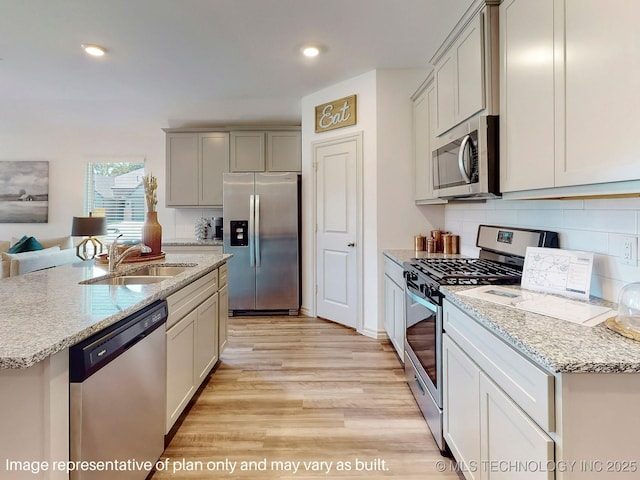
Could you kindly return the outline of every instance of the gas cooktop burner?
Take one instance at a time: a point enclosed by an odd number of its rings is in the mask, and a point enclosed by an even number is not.
[[[410,267],[421,274],[443,285],[476,285],[497,283],[512,284],[521,282],[521,271],[506,264],[486,259],[472,258],[421,258],[411,260]]]

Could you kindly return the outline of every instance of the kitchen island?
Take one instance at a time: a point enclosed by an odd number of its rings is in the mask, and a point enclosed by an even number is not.
[[[0,293],[3,299],[0,309],[0,421],[3,426],[0,441],[0,479],[40,478],[49,479],[68,479],[67,469],[53,468],[55,461],[67,462],[69,458],[69,376],[68,347],[117,322],[158,300],[165,299],[224,265],[229,255],[213,254],[193,255],[167,254],[166,259],[157,263],[190,266],[185,271],[157,283],[122,285],[82,284],[93,279],[114,276],[108,272],[106,265],[95,264],[91,261],[71,264],[0,280]],[[117,274],[141,268],[142,263],[122,264]],[[16,470],[8,462],[21,462],[23,466],[30,465],[26,470]]]

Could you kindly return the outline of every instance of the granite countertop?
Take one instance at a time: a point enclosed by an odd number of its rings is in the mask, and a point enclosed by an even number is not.
[[[610,330],[602,323],[594,327],[584,326],[567,321],[524,311],[461,295],[458,293],[473,287],[465,286],[441,286],[445,297],[507,343],[544,368],[554,373],[640,373],[640,342],[625,337]],[[612,317],[616,312],[617,306],[613,303],[592,297],[590,303],[606,306],[614,310]],[[506,287],[511,288],[519,290],[519,287]]]
[[[162,244],[168,246],[223,246],[223,240],[218,240],[212,239],[198,240],[194,238],[174,238],[170,239],[163,239]]]
[[[0,280],[0,294],[3,299],[0,309],[0,368],[26,368],[72,345],[139,310],[143,307],[164,298],[223,264],[232,255],[224,254],[167,254],[163,261],[149,263],[162,264],[166,263],[191,265],[186,271],[158,283],[122,286],[78,284],[79,282],[97,277],[110,276],[106,266],[97,265],[92,261],[69,264]],[[121,264],[120,271],[134,270],[148,263]]]
[[[460,258],[464,256],[460,254],[429,253],[425,251],[419,251],[408,249],[407,250],[401,249],[390,249],[383,251],[383,254],[401,266],[403,262],[408,261],[414,258]]]

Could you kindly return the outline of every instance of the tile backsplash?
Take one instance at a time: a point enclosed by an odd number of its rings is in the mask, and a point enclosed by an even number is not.
[[[213,217],[218,217],[223,216],[223,209],[198,209],[200,208],[188,209],[184,209],[174,209],[173,224],[174,238],[180,239],[191,238],[195,238],[195,225],[197,220],[203,217],[210,219]]]
[[[564,249],[589,251],[594,253],[594,266],[590,294],[615,302],[621,287],[628,283],[640,281],[640,267],[622,264],[623,247],[622,236],[633,236],[638,242],[640,219],[640,198],[606,199],[532,200],[488,200],[484,203],[480,202],[461,202],[446,204],[445,209],[445,229],[461,236],[461,253],[470,256],[477,256],[478,250],[475,244],[478,225],[483,224],[498,225],[549,230],[558,232],[560,247]]]

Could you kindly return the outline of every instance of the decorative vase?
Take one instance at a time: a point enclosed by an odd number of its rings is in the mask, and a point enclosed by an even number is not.
[[[146,245],[151,248],[150,255],[158,255],[161,253],[162,237],[162,226],[159,224],[156,211],[148,211],[146,214],[146,218],[142,228],[142,242]]]

